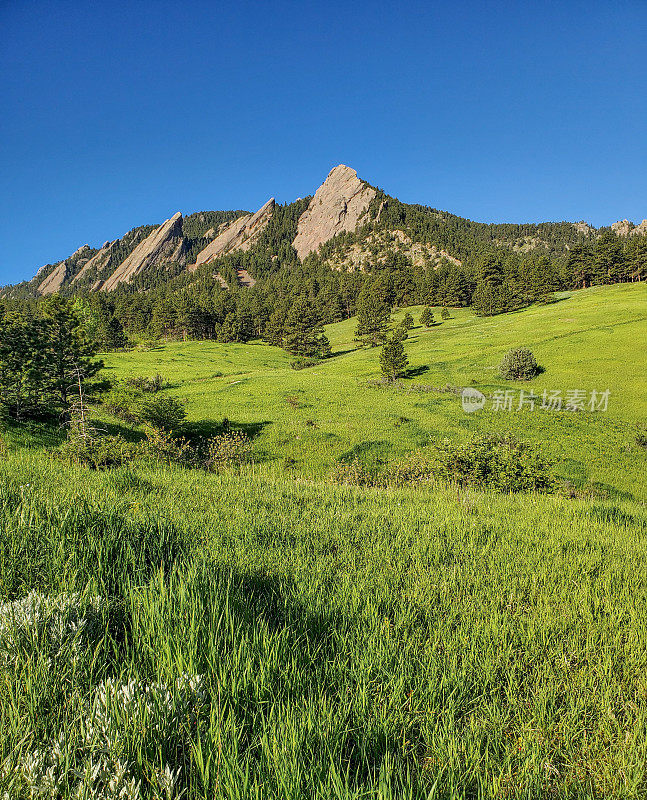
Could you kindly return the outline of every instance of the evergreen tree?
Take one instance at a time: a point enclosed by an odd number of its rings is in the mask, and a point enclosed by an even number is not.
[[[364,344],[369,344],[372,348],[386,341],[388,328],[391,320],[391,308],[384,300],[380,291],[380,287],[373,282],[367,282],[360,292],[357,303],[357,316],[358,324],[356,330],[356,338]]]
[[[380,355],[380,361],[382,373],[390,382],[405,374],[409,362],[402,343],[402,339],[394,334],[383,346]]]
[[[431,308],[427,305],[423,310],[420,317],[420,324],[424,325],[427,329],[428,328],[432,327],[435,323],[434,315]]]
[[[401,323],[401,324],[406,330],[410,330],[414,326],[414,322],[413,317],[410,312],[407,311]]]
[[[102,362],[91,360],[97,351],[86,337],[82,324],[74,312],[70,303],[59,296],[55,295],[43,303],[43,317],[47,339],[46,348],[47,370],[47,379],[50,390],[57,398],[63,411],[67,409],[69,393],[75,391],[74,387],[80,375],[83,381],[91,378],[103,367]]]
[[[314,309],[312,302],[305,297],[301,296],[296,299],[287,315],[283,330],[283,347],[291,354],[304,357],[317,357],[322,358],[330,355],[330,344],[323,331],[323,327]]]

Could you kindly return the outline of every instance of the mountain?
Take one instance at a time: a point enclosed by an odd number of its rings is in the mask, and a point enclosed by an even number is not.
[[[278,207],[273,197],[254,213],[243,211],[198,212],[184,217],[179,211],[160,225],[142,225],[96,249],[86,243],[65,260],[41,267],[31,281],[4,288],[2,295],[12,297],[101,292],[140,291],[185,273],[190,281],[208,277],[226,289],[232,282],[251,287],[257,279],[314,259],[338,272],[368,272],[402,258],[414,268],[435,269],[444,261],[460,265],[487,252],[509,252],[522,259],[545,255],[552,259],[564,258],[574,247],[585,246],[607,232],[623,239],[647,235],[647,219],[637,226],[626,220],[598,230],[586,223],[488,224],[476,222],[425,206],[405,204],[359,178],[355,170],[341,164],[333,168],[314,196]]]

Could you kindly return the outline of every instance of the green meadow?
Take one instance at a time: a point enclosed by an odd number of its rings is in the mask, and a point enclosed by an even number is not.
[[[559,474],[578,484],[601,483],[620,492],[645,497],[644,465],[635,446],[636,425],[647,423],[647,292],[643,284],[624,284],[565,295],[556,303],[498,317],[476,318],[470,309],[451,310],[452,318],[426,330],[417,323],[422,308],[409,308],[416,324],[405,344],[412,371],[420,371],[400,390],[368,386],[368,381],[380,378],[379,349],[354,350],[354,319],[326,327],[334,357],[311,369],[292,371],[289,354],[264,344],[169,343],[147,352],[106,355],[108,374],[120,377],[160,373],[175,385],[170,391],[187,400],[189,420],[207,431],[226,416],[234,425],[251,426],[259,458],[278,465],[287,459],[299,475],[324,478],[338,459],[358,458],[374,466],[446,437],[464,439],[475,434],[507,431],[538,444],[556,461]],[[539,400],[531,412],[527,403],[518,411],[520,390],[541,396],[544,390],[561,392],[564,400],[570,390],[589,392],[610,390],[607,410],[574,412],[541,410]],[[516,346],[529,346],[545,371],[529,384],[505,382],[498,375],[498,365],[507,350]],[[514,390],[513,411],[495,410],[490,401],[481,412],[464,413],[459,395],[445,391],[420,392],[416,388],[472,387],[489,396],[498,390]],[[404,316],[404,311],[393,315],[396,322]],[[436,321],[440,322],[440,309],[434,309]]]
[[[297,372],[284,352],[261,343],[168,342],[156,349],[104,355],[107,376],[161,375],[172,384],[166,391],[187,400],[188,435],[219,433],[224,417],[251,437],[255,462],[218,473],[141,461],[98,472],[63,463],[51,454],[62,434],[35,426],[5,426],[0,480],[0,794],[4,798],[381,798],[643,798],[647,788],[647,456],[637,434],[646,423],[647,292],[642,284],[588,289],[518,313],[480,320],[468,309],[452,310],[450,319],[427,330],[416,324],[405,344],[413,373],[396,387],[370,384],[379,378],[378,349],[354,350],[354,320],[327,327],[334,357]],[[356,460],[377,471],[410,452],[488,432],[509,432],[538,445],[576,495],[504,494],[440,484],[379,488],[336,485],[329,477],[336,462]],[[610,391],[607,411],[497,410],[463,411],[457,390],[470,385],[491,398],[496,391]],[[544,371],[528,385],[501,381],[496,369],[505,351],[516,346],[530,347]],[[136,437],[98,408],[96,419]]]

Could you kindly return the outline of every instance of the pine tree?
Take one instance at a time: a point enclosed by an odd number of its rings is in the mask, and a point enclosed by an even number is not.
[[[81,324],[70,303],[57,295],[55,295],[43,304],[43,317],[47,338],[47,378],[52,393],[57,397],[62,409],[66,410],[68,406],[68,396],[70,391],[74,392],[79,373],[85,381],[95,375],[103,366],[103,362],[91,360],[97,351],[88,340]]]
[[[426,306],[423,310],[420,317],[420,324],[424,325],[427,329],[428,328],[432,327],[435,323],[434,315],[430,306]]]
[[[391,309],[382,297],[378,289],[373,283],[369,282],[364,285],[357,300],[357,316],[358,324],[356,330],[356,339],[373,347],[377,346],[386,340],[388,328],[391,320]]]
[[[380,361],[382,373],[390,382],[405,374],[409,362],[403,347],[402,339],[394,334],[383,346],[380,355]]]
[[[314,309],[312,302],[301,295],[296,300],[287,315],[283,330],[283,348],[293,355],[310,358],[315,357],[322,358],[330,355],[330,344],[323,331],[323,327]]]
[[[413,317],[410,312],[407,311],[401,323],[401,324],[406,330],[410,330],[414,325],[414,321]]]

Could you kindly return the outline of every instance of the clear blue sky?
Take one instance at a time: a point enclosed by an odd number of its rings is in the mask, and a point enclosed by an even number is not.
[[[0,284],[30,278],[38,266],[64,258],[84,242],[96,246],[139,224],[160,222],[177,211],[241,208],[255,210],[272,194],[282,203],[313,192],[334,164],[352,165],[361,177],[405,201],[423,203],[482,221],[586,220],[600,226],[624,217],[638,221],[647,215],[647,0],[496,2],[489,0],[456,0],[437,2],[245,2],[118,2],[0,0]]]

